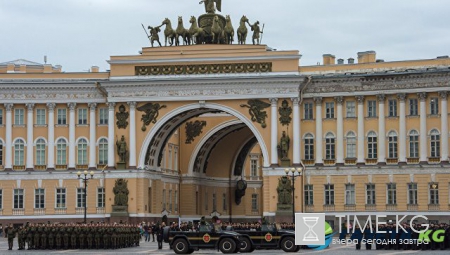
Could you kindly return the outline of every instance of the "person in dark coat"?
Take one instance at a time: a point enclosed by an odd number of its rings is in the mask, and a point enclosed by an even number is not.
[[[361,248],[361,243],[363,236],[363,232],[362,234],[360,227],[359,229],[359,225],[356,225],[353,233],[351,237],[351,238],[356,244],[356,250],[360,250]]]
[[[155,236],[157,228],[157,227],[154,223],[153,221],[151,227],[152,242],[155,242]]]
[[[342,223],[341,227],[341,231],[339,236],[339,240],[342,242],[345,242],[346,237],[347,233],[347,225],[346,223]]]
[[[163,245],[163,233],[165,225],[164,222],[162,224],[158,224],[156,228],[157,239],[158,245],[158,249],[162,249]]]
[[[364,235],[366,250],[371,250],[372,246],[372,242],[375,237],[374,232],[374,228],[372,225],[372,229],[369,227],[367,227],[364,231]]]

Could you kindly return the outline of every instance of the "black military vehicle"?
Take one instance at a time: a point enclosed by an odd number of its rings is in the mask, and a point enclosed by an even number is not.
[[[241,234],[243,236],[240,238],[241,244],[241,248],[240,252],[251,252],[257,249],[281,249],[286,252],[295,252],[299,251],[301,246],[295,244],[295,234],[294,230],[289,230],[279,229],[274,225],[261,225],[261,228],[256,230],[235,230],[236,232]]]
[[[235,232],[221,230],[220,226],[215,227],[211,225],[200,225],[199,231],[171,231],[169,226],[164,229],[163,238],[164,242],[168,243],[175,253],[180,254],[190,254],[196,250],[205,249],[217,249],[224,253],[236,253],[240,251],[241,247],[241,240],[240,242],[241,235]]]

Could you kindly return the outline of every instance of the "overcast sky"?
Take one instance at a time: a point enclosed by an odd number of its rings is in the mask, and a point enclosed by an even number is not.
[[[231,15],[234,27],[238,27],[240,18],[244,13],[252,23],[258,20],[265,25],[263,43],[279,50],[299,50],[302,55],[301,65],[314,65],[322,61],[322,54],[333,54],[338,58],[356,58],[359,51],[375,50],[378,58],[387,61],[432,58],[443,55],[450,55],[450,1],[446,0],[274,0],[222,0],[222,15]],[[0,63],[20,58],[43,63],[44,55],[48,55],[48,63],[63,65],[63,71],[86,71],[95,64],[103,71],[110,68],[106,61],[113,55],[136,55],[141,48],[149,46],[149,42],[140,24],[158,26],[166,16],[174,23],[179,15],[184,17],[185,28],[189,26],[188,18],[192,15],[198,16],[204,13],[204,6],[198,4],[199,0],[0,0]],[[246,41],[251,44],[251,33]],[[161,41],[165,38],[160,33]]]

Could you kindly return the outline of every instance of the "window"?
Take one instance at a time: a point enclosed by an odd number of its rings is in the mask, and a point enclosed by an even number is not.
[[[77,208],[84,208],[86,200],[85,202],[84,189],[85,188],[77,188]]]
[[[335,115],[333,114],[335,113],[334,108],[334,102],[326,102],[325,106],[326,108],[326,118],[329,119],[333,119]]]
[[[394,205],[396,204],[396,184],[394,183],[390,183],[388,184],[387,185],[387,204]]]
[[[172,145],[169,145],[168,150],[168,169],[172,170]]]
[[[102,165],[106,165],[108,162],[108,143],[107,139],[103,138],[101,139],[100,139],[98,147],[99,152],[98,158],[99,156],[99,164]]]
[[[99,111],[99,124],[102,125],[107,125],[108,123],[108,118],[109,116],[108,117],[109,112],[108,114],[108,109],[106,108],[100,108]]]
[[[4,208],[3,207],[2,205],[3,199],[3,193],[1,188],[0,190],[0,209]]]
[[[46,152],[45,150],[46,144],[44,139],[41,138],[37,140],[36,145],[36,165],[40,165],[39,166],[45,165]]]
[[[430,139],[431,153],[431,157],[440,157],[440,135],[438,131],[434,129],[430,133]]]
[[[439,195],[438,184],[436,183],[431,183],[429,186],[429,203],[435,205],[439,204]]]
[[[23,166],[24,164],[24,148],[25,144],[23,140],[22,139],[18,139],[14,144],[14,165],[19,166]]]
[[[389,100],[388,101],[388,111],[389,109],[388,116],[391,117],[397,117],[397,101],[393,99]]]
[[[345,201],[346,205],[355,205],[355,184],[346,184],[345,187]]]
[[[258,211],[258,194],[252,194],[252,211]]]
[[[371,159],[376,159],[377,157],[377,136],[375,132],[371,131],[368,135],[368,158]]]
[[[418,101],[415,97],[414,99],[409,99],[409,115],[412,116],[417,116],[418,114]]]
[[[306,185],[304,186],[305,194],[305,205],[312,205],[314,204],[313,189],[313,185]]]
[[[169,190],[169,211],[172,211],[172,190]]]
[[[430,101],[430,114],[433,115],[437,115],[439,113],[439,109],[438,102],[439,102],[438,98],[431,98]]]
[[[66,208],[66,189],[64,188],[57,188],[56,191],[56,208]]]
[[[14,189],[14,199],[13,204],[14,202],[13,208],[16,209],[23,209],[24,207],[24,190],[22,189]]]
[[[15,114],[14,123],[16,125],[24,125],[24,109],[14,109]]]
[[[85,108],[81,108],[79,109],[78,110],[78,124],[81,125],[86,125],[87,123],[87,110],[89,109]]]
[[[388,157],[391,158],[397,158],[397,149],[398,145],[397,140],[397,133],[393,131],[390,131],[388,135]]]
[[[80,165],[86,165],[87,163],[87,143],[86,139],[83,138],[79,140],[78,143],[77,148],[78,146],[78,153],[77,164]]]
[[[226,211],[227,209],[227,197],[225,193],[223,193],[222,202],[223,200],[223,211]]]
[[[366,204],[369,205],[375,205],[376,203],[376,197],[375,188],[375,184],[369,183],[370,184],[366,184]]]
[[[310,134],[306,134],[304,140],[304,145],[305,149],[304,151],[305,155],[305,159],[308,160],[313,160],[314,158],[314,137]]]
[[[46,113],[45,109],[37,109],[36,112],[36,124],[39,125],[45,125],[46,123]]]
[[[347,118],[352,118],[356,117],[356,114],[355,101],[350,101],[346,102],[346,114]]]
[[[36,209],[40,209],[45,208],[45,190],[41,188],[37,189],[35,189],[35,207]]]
[[[325,187],[325,205],[334,205],[334,184],[326,184]]]
[[[408,204],[413,205],[417,205],[418,199],[417,183],[408,183]]]
[[[347,158],[356,158],[356,136],[354,132],[351,131],[347,133],[346,141],[347,143],[346,154],[347,152]]]
[[[213,211],[217,211],[217,202],[216,195],[217,194],[213,193],[212,200]]]
[[[3,144],[1,140],[0,141],[0,166],[4,165],[3,164]]]
[[[376,103],[378,102],[371,100],[369,100],[368,103],[368,117],[375,117],[378,115],[376,114],[377,108]]]
[[[3,125],[3,109],[0,109],[0,125]]]
[[[178,152],[179,148],[178,146],[174,146],[174,170],[178,172]]]
[[[178,191],[177,190],[173,193],[175,193],[174,199],[175,201],[174,205],[175,203],[174,209],[176,213],[178,210]]]
[[[326,159],[335,159],[335,138],[333,134],[331,133],[327,133],[325,138],[326,146]]]
[[[308,120],[312,120],[313,118],[313,103],[305,103],[304,106],[304,119]]]
[[[66,153],[67,145],[65,140],[63,139],[59,139],[56,144],[57,150],[56,159],[57,165],[66,165]]]
[[[66,109],[57,109],[57,124],[60,125],[66,125],[67,123],[67,113]]]
[[[162,199],[163,210],[166,210],[166,190],[164,189],[163,188]]]
[[[97,188],[97,207],[100,208],[104,208],[105,206],[105,191],[104,187],[99,187],[101,188]]]
[[[416,130],[412,130],[409,134],[409,156],[412,158],[418,158],[419,156],[419,135],[417,131]]]
[[[251,177],[255,177],[258,176],[258,171],[257,173],[258,167],[258,160],[256,159],[251,159]]]

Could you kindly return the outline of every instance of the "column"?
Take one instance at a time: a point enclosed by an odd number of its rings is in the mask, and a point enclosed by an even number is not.
[[[441,143],[441,162],[446,163],[448,163],[449,151],[449,147],[448,149],[449,144],[448,141],[449,137],[448,132],[448,114],[447,99],[448,93],[447,91],[443,91],[438,93],[441,100],[441,138],[442,136]]]
[[[337,104],[337,134],[336,155],[336,165],[343,165],[344,163],[344,135],[343,114],[343,102],[344,100],[342,96],[338,96],[340,97],[335,97],[335,100]]]
[[[365,138],[364,117],[364,96],[356,96],[356,97],[358,104],[358,117],[357,115],[358,122],[357,131],[358,129],[357,140],[357,152],[358,150],[357,157],[357,164],[365,164],[365,146],[364,142]]]
[[[300,142],[301,138],[300,131],[300,118],[299,99],[297,98],[291,98],[291,100],[293,104],[293,152],[293,165],[300,165],[301,158],[300,155]]]
[[[278,99],[276,98],[270,98],[271,106],[271,165],[278,165],[278,153],[277,149],[278,137],[278,121],[277,123],[278,118],[277,105]]]
[[[27,145],[26,166],[26,171],[30,171],[34,170],[34,156],[33,147],[34,149],[33,128],[34,125],[33,120],[33,114],[34,104],[30,103],[28,103],[27,105],[26,103],[27,111]]]
[[[315,133],[316,140],[315,138],[316,144],[316,148],[315,152],[316,156],[315,164],[318,165],[323,165],[323,151],[322,147],[323,143],[322,132],[323,134],[322,127],[322,97],[315,97],[314,99],[316,111],[316,135]]]
[[[47,103],[48,115],[48,140],[47,153],[48,151],[47,160],[47,169],[50,170],[54,170],[55,166],[55,147],[54,142],[55,142],[54,121],[54,111],[56,104],[54,103]]]
[[[114,126],[115,121],[114,120],[114,111],[115,103],[107,103],[109,109],[108,122],[108,169],[114,169],[115,165],[114,158],[115,154],[115,150],[114,131],[115,131]]]
[[[383,94],[379,94],[381,95],[377,95],[379,112],[378,127],[378,163],[381,164],[385,164],[386,162],[386,146],[385,144],[386,140],[385,121],[385,95]]]
[[[95,103],[91,103],[89,104],[88,104],[90,111],[90,117],[89,122],[90,132],[89,159],[89,169],[93,170],[97,168],[96,161],[96,112],[96,108],[97,104]]]
[[[399,147],[399,156],[398,160],[399,164],[406,163],[407,159],[406,158],[406,108],[405,104],[406,98],[406,94],[402,93],[397,95],[400,104],[399,105],[400,112],[399,115],[399,135],[398,139]]]
[[[128,104],[130,108],[130,122],[129,139],[130,143],[129,148],[129,168],[131,169],[135,169],[136,167],[136,120],[135,116],[136,102],[128,102]]]
[[[425,92],[420,92],[422,93],[418,93],[418,95],[420,103],[419,111],[420,117],[420,131],[419,144],[420,148],[419,155],[420,160],[419,158],[420,163],[428,164],[427,158],[428,154],[427,153],[427,137],[426,108],[426,103],[427,93]]]
[[[5,122],[6,126],[5,149],[5,170],[9,171],[12,170],[12,149],[13,151],[12,144],[12,112],[13,104],[4,104],[6,111],[6,118]]]
[[[76,126],[75,119],[75,111],[76,103],[68,103],[69,111],[69,160],[68,169],[72,170],[76,168],[75,161],[75,141],[76,143],[75,136],[75,124]]]

